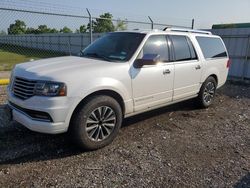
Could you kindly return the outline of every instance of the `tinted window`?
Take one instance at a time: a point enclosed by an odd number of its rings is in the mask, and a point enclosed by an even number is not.
[[[132,56],[133,55],[145,36],[145,34],[135,33],[119,32],[117,33],[109,33],[97,40],[92,44],[85,49],[82,54],[83,57],[96,58],[111,61],[128,61]]]
[[[199,44],[201,48],[205,58],[212,58],[227,57],[226,49],[225,48],[221,40],[222,39],[217,38],[201,37],[196,37]]]
[[[185,61],[190,60],[197,59],[196,53],[190,40],[185,36],[175,36],[171,35],[170,37],[172,41],[174,54],[175,56],[175,61]]]
[[[141,56],[144,56],[146,54],[155,54],[160,55],[160,61],[164,62],[168,62],[169,60],[169,56],[168,47],[165,35],[153,35],[155,36],[150,36],[146,42],[142,50],[142,52]]]

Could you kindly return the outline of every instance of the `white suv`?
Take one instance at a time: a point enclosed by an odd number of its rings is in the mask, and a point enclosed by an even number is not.
[[[12,72],[10,84],[8,88],[8,104],[12,110],[13,119],[34,131],[53,134],[69,132],[72,138],[83,148],[91,150],[100,148],[112,142],[118,132],[124,118],[147,111],[196,97],[197,101],[203,108],[211,105],[216,89],[222,86],[226,81],[230,62],[226,48],[221,38],[204,31],[167,28],[162,31],[157,30],[143,31],[138,30],[132,31],[109,33],[99,39],[82,51],[80,57],[60,57],[40,60],[17,65]]]

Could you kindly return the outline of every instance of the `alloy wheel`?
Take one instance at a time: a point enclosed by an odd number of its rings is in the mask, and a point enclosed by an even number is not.
[[[116,115],[113,109],[107,106],[102,106],[97,108],[92,111],[87,119],[86,124],[86,130],[88,137],[92,140],[97,142],[102,141],[108,137],[113,131],[116,124]]]
[[[215,90],[216,88],[214,83],[212,82],[208,82],[204,90],[203,98],[204,102],[207,102],[205,103],[209,104],[211,103],[213,98],[215,94]]]

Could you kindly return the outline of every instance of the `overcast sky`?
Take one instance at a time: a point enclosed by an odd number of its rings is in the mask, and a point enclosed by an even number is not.
[[[187,26],[191,25],[192,18],[194,18],[196,23],[196,28],[211,28],[212,24],[229,23],[235,23],[250,22],[250,0],[186,0],[188,1],[180,0],[125,0],[121,1],[117,0],[47,0],[1,0],[0,7],[15,7],[19,8],[37,10],[68,13],[73,13],[87,15],[85,8],[89,8],[92,13],[97,16],[105,12],[111,12],[115,18],[118,18],[132,20],[148,21],[147,16],[151,16],[154,21],[166,24],[173,24]],[[33,22],[29,16],[26,16],[31,25]],[[10,19],[11,16],[7,16],[6,20]],[[16,14],[12,16],[15,17],[20,15]],[[1,17],[3,23],[4,17]],[[49,23],[53,24],[52,21]]]

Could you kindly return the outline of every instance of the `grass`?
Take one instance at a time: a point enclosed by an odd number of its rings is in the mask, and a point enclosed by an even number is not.
[[[36,60],[40,59],[45,58],[61,56],[67,55],[64,53],[56,52],[44,50],[35,49],[22,47],[21,46],[9,45],[2,44],[1,46],[0,44],[0,71],[7,71],[11,70],[14,66],[15,65],[19,63],[30,61],[31,59]]]

